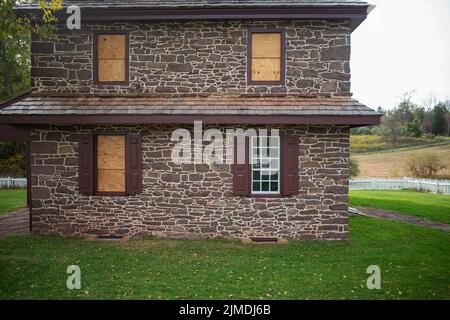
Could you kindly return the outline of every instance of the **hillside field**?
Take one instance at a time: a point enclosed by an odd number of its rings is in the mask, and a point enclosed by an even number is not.
[[[439,146],[402,151],[386,152],[363,154],[352,154],[359,162],[360,173],[358,178],[368,177],[391,178],[408,176],[408,174],[405,170],[405,162],[411,154],[423,151],[431,152],[437,154],[442,161],[446,168],[440,171],[439,172],[439,177],[446,178],[450,178],[450,144]]]

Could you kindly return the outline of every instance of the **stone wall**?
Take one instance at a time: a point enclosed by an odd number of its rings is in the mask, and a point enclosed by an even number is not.
[[[226,22],[142,23],[122,23],[95,25],[84,24],[81,30],[60,29],[57,40],[51,41],[33,37],[32,52],[32,86],[35,91],[56,94],[143,94],[149,95],[222,94],[276,94],[280,93],[297,94],[348,95],[350,91],[350,22],[314,21],[303,21],[241,22]],[[286,82],[284,86],[247,85],[247,32],[248,28],[282,28],[286,30]],[[93,30],[128,30],[130,39],[130,84],[125,86],[115,85],[93,85],[93,53],[92,55]]]
[[[232,193],[232,175],[229,165],[184,164],[178,165],[171,162],[172,143],[170,138],[175,126],[53,126],[32,130],[32,231],[38,234],[123,236],[160,235],[164,236],[193,238],[270,236],[303,239],[348,239],[348,184],[349,128],[338,126],[292,126],[286,127],[299,136],[300,152],[300,194],[292,197],[267,199],[234,197]],[[91,196],[78,194],[78,133],[99,132],[117,130],[141,134],[143,145],[143,193],[131,196]]]

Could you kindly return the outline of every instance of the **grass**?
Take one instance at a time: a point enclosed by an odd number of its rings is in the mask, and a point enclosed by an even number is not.
[[[410,155],[416,152],[421,152],[418,150],[407,150],[403,151],[399,151],[386,153],[362,154],[357,154],[353,156],[359,161],[360,172],[359,177],[377,177],[381,178],[400,177],[408,176],[408,173],[405,169],[405,163]],[[446,177],[450,177],[450,144],[432,147],[420,150],[434,153],[441,159],[446,168],[437,173],[444,178]]]
[[[400,212],[406,214],[412,215],[417,217],[429,219],[437,222],[441,222],[450,224],[450,195],[439,195],[427,193],[422,193],[414,191],[386,191],[370,190],[368,191],[350,191],[350,205],[372,207],[385,209]]]
[[[399,137],[395,145],[393,145],[386,141],[382,136],[374,135],[351,135],[351,144],[350,149],[352,153],[366,153],[384,151],[390,151],[407,148],[412,148],[432,146],[432,145],[450,143],[450,137],[439,137],[427,136],[415,138],[416,137]]]
[[[26,195],[26,189],[0,189],[0,215],[3,214],[8,213],[17,209],[26,207],[27,196]]]
[[[397,222],[353,216],[350,220],[350,242],[300,242],[292,241],[285,245],[246,245],[237,241],[221,240],[192,241],[163,239],[131,240],[126,242],[89,241],[33,236],[0,238],[0,299],[217,299],[429,299],[450,299],[449,282],[450,259],[449,250],[450,233]],[[70,290],[66,289],[67,267],[74,264],[81,268],[81,290]],[[378,265],[381,269],[381,290],[366,289],[367,268],[371,265]]]

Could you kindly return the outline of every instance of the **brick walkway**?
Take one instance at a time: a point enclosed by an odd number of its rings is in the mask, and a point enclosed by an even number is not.
[[[450,232],[450,224],[441,223],[425,219],[396,212],[384,210],[376,208],[362,207],[354,207],[349,211],[352,213],[376,218],[380,218],[399,221],[414,224],[428,227],[445,231]]]
[[[19,209],[11,213],[3,215],[0,215],[0,236],[11,235],[20,235],[29,234],[29,211],[27,207],[23,209]]]

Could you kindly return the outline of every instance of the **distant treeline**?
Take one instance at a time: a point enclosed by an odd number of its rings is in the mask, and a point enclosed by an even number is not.
[[[427,106],[422,106],[415,104],[411,101],[411,95],[403,98],[400,104],[391,110],[386,110],[379,106],[378,111],[383,114],[380,126],[376,126],[357,128],[352,129],[352,134],[376,134],[385,137],[390,143],[395,144],[398,138],[407,136],[414,137],[421,137],[422,135],[445,136],[450,136],[450,100],[435,103],[433,98]]]

